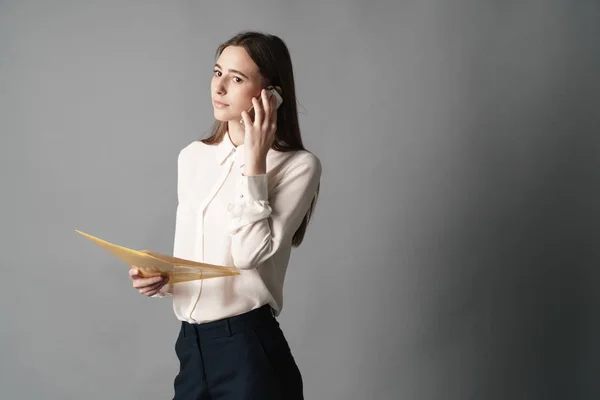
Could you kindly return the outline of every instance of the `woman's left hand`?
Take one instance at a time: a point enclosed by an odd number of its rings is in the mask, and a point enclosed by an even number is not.
[[[277,124],[277,112],[274,96],[268,97],[266,90],[262,89],[260,97],[260,101],[256,98],[252,98],[252,102],[254,107],[254,121],[251,120],[247,112],[242,112],[242,117],[244,122],[245,130],[244,149],[245,147],[245,166],[244,175],[258,175],[266,173],[266,156],[274,141]]]

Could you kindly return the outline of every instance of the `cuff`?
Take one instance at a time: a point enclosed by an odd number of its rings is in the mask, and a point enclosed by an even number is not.
[[[237,184],[236,197],[235,202],[255,201],[268,201],[268,180],[266,174],[260,174],[262,175],[248,176],[241,175]]]
[[[152,296],[149,297],[154,298],[158,298],[171,297],[172,295],[172,294],[167,292],[167,293],[158,292],[158,293]]]
[[[232,202],[228,204],[228,210],[230,214],[229,225],[230,233],[235,233],[239,228],[269,217],[272,211],[268,199],[268,180],[266,174],[252,176],[240,176],[237,184],[235,197]]]

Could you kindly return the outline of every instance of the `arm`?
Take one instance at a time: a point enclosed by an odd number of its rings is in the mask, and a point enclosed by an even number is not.
[[[252,269],[268,259],[277,252],[282,244],[291,244],[292,238],[306,214],[315,195],[320,180],[322,168],[318,158],[310,153],[298,160],[293,160],[281,179],[269,194],[266,174],[245,176],[241,174],[235,197],[229,208],[229,229],[231,237],[231,251],[235,267],[242,269]]]
[[[179,152],[177,163],[177,198],[179,203],[181,197],[182,179],[183,168],[182,167],[183,160],[183,156],[185,149],[184,149]],[[159,290],[160,291],[151,297],[161,298],[168,297],[172,296],[173,292],[173,284],[167,283]],[[177,238],[179,234],[179,224],[175,223],[174,244],[174,248],[173,252],[176,253]]]

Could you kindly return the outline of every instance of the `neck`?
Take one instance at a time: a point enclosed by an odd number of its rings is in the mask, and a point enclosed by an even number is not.
[[[230,139],[234,145],[234,146],[238,147],[244,143],[245,133],[244,129],[238,121],[228,121],[228,128],[227,128],[229,135]]]

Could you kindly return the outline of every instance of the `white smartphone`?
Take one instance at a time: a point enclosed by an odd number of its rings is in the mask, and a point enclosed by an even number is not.
[[[272,96],[275,96],[276,100],[276,108],[277,110],[282,103],[283,103],[283,99],[280,93],[279,94],[279,90],[272,86],[268,86],[266,89],[267,91],[267,95],[269,99],[270,100]],[[254,108],[252,105],[247,111],[252,121],[254,120]],[[242,118],[239,123],[244,127],[244,122]]]

